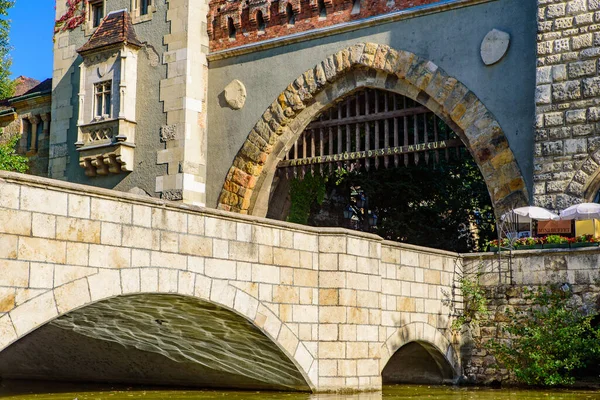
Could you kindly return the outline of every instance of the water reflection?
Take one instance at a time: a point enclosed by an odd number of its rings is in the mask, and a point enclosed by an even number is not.
[[[275,392],[256,392],[193,390],[173,390],[147,389],[93,385],[77,385],[35,382],[16,381],[10,382],[2,381],[0,385],[0,398],[8,400],[97,400],[110,399],[119,400],[130,399],[161,400],[165,399],[174,400],[317,400],[404,400],[408,399],[457,400],[577,400],[600,399],[600,392],[591,390],[531,390],[505,389],[497,390],[482,388],[437,387],[417,385],[408,385],[386,386],[383,393],[335,394],[322,394]]]

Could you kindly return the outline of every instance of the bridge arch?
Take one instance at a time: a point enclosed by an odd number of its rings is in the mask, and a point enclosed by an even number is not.
[[[457,352],[450,342],[442,333],[442,332],[431,325],[421,322],[414,322],[397,329],[386,341],[381,348],[381,356],[380,369],[382,374],[386,375],[386,368],[393,367],[394,357],[398,355],[402,350],[411,347],[410,351],[429,355],[432,363],[439,368],[440,375],[446,380],[455,380],[460,374],[461,369],[460,360]]]
[[[241,320],[252,326],[257,332],[265,337],[263,343],[268,342],[274,346],[270,348],[272,354],[278,351],[289,362],[278,366],[268,365],[250,374],[250,379],[260,376],[259,372],[280,371],[288,381],[275,389],[316,391],[318,362],[299,338],[280,318],[254,296],[236,285],[243,286],[243,283],[234,283],[187,271],[179,271],[167,268],[157,268],[156,274],[171,274],[176,278],[172,286],[161,287],[158,283],[155,289],[148,291],[140,290],[139,281],[133,282],[120,270],[101,270],[98,274],[76,279],[49,290],[38,296],[13,308],[0,321],[0,360],[9,348],[41,328],[51,324],[58,326],[68,324],[63,319],[79,311],[83,314],[90,308],[95,308],[96,313],[101,309],[113,311],[123,309],[124,299],[138,299],[137,305],[141,307],[150,307],[147,300],[159,297],[174,299],[189,304],[190,308],[199,308],[208,305],[211,313],[231,314],[238,327]],[[196,355],[187,355],[177,348],[171,355],[165,355],[174,361],[184,359],[192,360]],[[88,337],[93,337],[86,333],[85,326],[76,326],[72,329]],[[135,347],[153,352],[148,343],[141,343],[141,347]],[[168,322],[153,318],[152,322],[161,325]],[[21,321],[20,325],[7,324],[12,320]],[[261,357],[257,354],[248,356],[253,360]],[[135,309],[130,305],[130,312],[135,313]],[[219,360],[220,365],[228,364]],[[239,365],[243,360],[237,359]],[[237,342],[242,345],[243,339]],[[119,340],[108,340],[124,343]],[[246,385],[241,387],[254,388]]]
[[[359,43],[334,54],[301,75],[286,88],[263,114],[252,130],[235,158],[227,176],[219,198],[219,208],[242,213],[262,216],[266,215],[271,187],[277,163],[282,159],[308,124],[324,110],[334,105],[338,99],[360,88],[371,88],[387,90],[410,98],[426,106],[454,130],[469,150],[479,167],[486,182],[496,212],[500,213],[515,206],[528,203],[529,197],[522,174],[504,133],[493,115],[469,89],[455,78],[448,75],[434,63],[406,51],[392,49],[388,46],[372,43]]]

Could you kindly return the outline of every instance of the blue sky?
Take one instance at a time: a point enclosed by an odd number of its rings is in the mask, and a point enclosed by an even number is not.
[[[16,0],[15,6],[9,10],[9,17],[12,21],[10,35],[10,41],[13,48],[11,54],[13,61],[11,70],[13,78],[22,75],[41,80],[52,77],[53,55],[52,57],[53,43],[52,39],[55,14],[54,4],[56,0]]]

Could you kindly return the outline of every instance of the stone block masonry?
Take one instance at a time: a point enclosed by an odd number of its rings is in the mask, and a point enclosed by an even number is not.
[[[314,228],[186,205],[129,194],[0,171],[0,352],[38,328],[74,310],[83,317],[87,306],[125,295],[149,294],[176,295],[196,299],[233,312],[249,321],[290,359],[313,391],[382,389],[381,371],[395,351],[409,342],[418,341],[430,343],[446,358],[458,378],[461,371],[457,336],[451,334],[448,329],[452,321],[449,308],[444,305],[444,292],[451,292],[456,271],[461,266],[458,254],[384,241],[378,236],[334,228]]]
[[[600,86],[599,67],[600,45],[600,2],[593,0],[538,0],[537,84],[536,95],[536,131],[534,155],[534,204],[552,209],[561,209],[578,202],[592,200],[599,188],[598,175],[600,159],[600,129],[599,122]]]

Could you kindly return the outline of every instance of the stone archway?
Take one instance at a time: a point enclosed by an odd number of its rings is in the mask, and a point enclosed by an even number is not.
[[[230,211],[261,216],[265,215],[271,186],[276,166],[312,119],[339,99],[357,89],[365,87],[388,90],[408,97],[424,105],[447,123],[463,141],[478,165],[486,182],[496,212],[500,213],[517,205],[528,204],[529,197],[522,174],[502,129],[491,113],[471,91],[456,79],[448,75],[435,64],[410,52],[393,50],[389,46],[370,43],[360,43],[335,53],[304,73],[286,88],[264,113],[252,130],[236,157],[228,173],[220,195],[218,207]]]
[[[194,274],[193,282],[199,282],[210,288],[218,288],[222,296],[206,296],[201,292],[193,290],[189,291],[184,285],[178,285],[176,290],[168,288],[151,292],[135,291],[118,294],[112,293],[110,288],[111,284],[121,285],[118,281],[83,278],[69,282],[50,290],[10,310],[5,319],[0,317],[0,359],[13,347],[37,331],[51,324],[60,325],[60,319],[75,312],[85,316],[86,308],[94,308],[101,311],[112,311],[114,305],[118,300],[143,296],[174,297],[184,299],[189,299],[190,307],[183,315],[194,309],[200,303],[216,308],[237,318],[237,325],[244,321],[255,330],[255,335],[263,336],[263,343],[270,343],[271,352],[280,354],[279,360],[285,360],[276,369],[271,361],[262,371],[262,375],[258,374],[259,368],[248,375],[253,378],[245,380],[240,387],[250,389],[266,389],[270,386],[252,386],[258,377],[262,377],[268,372],[281,371],[287,380],[288,384],[270,389],[289,390],[316,390],[316,386],[313,382],[316,378],[317,362],[302,342],[296,335],[282,320],[257,299],[241,289],[220,280],[207,277],[200,274]],[[173,350],[171,355],[161,351],[161,346],[142,341],[138,347],[129,339],[129,347],[135,347],[139,350],[154,347],[153,354],[164,356],[176,362],[199,359],[198,354],[187,353],[168,343],[164,345]],[[131,329],[124,329],[121,336],[97,338],[122,344],[128,341]],[[23,320],[28,314],[29,318],[26,325],[14,326],[9,318]],[[91,337],[85,325],[74,329],[84,336]],[[248,364],[261,358],[248,353]],[[154,384],[152,382],[121,382],[128,383]],[[102,294],[90,299],[89,293]],[[232,363],[238,370],[241,362]],[[146,308],[146,300],[138,304]],[[189,348],[193,345],[189,343],[182,348]],[[112,303],[105,307],[101,307],[103,303]],[[137,312],[132,308],[128,314]],[[238,345],[243,344],[243,340],[239,340]],[[122,304],[117,306],[116,310],[120,309]],[[224,336],[231,337],[230,332]],[[162,272],[169,272],[168,268]],[[245,371],[252,371],[249,367]]]
[[[446,362],[451,369],[455,378],[459,376],[461,369],[460,360],[456,351],[449,340],[436,328],[426,323],[420,322],[414,322],[397,329],[386,341],[381,348],[381,352],[380,371],[382,372],[397,351],[410,343],[422,343],[429,353],[437,352],[442,359]]]

